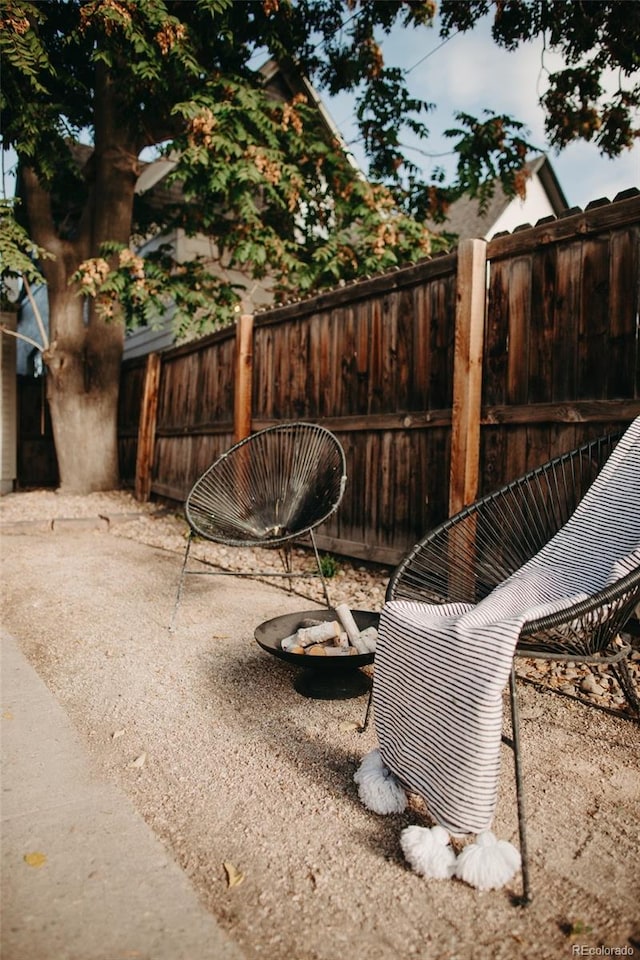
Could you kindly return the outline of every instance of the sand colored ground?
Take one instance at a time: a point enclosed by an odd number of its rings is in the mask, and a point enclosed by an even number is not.
[[[307,699],[294,691],[295,668],[262,652],[252,636],[257,624],[281,613],[314,607],[314,603],[272,585],[239,578],[193,578],[188,584],[175,633],[168,632],[180,563],[179,554],[118,535],[117,525],[85,523],[6,531],[2,538],[3,623],[70,719],[97,773],[125,793],[189,881],[201,902],[248,960],[352,960],[530,958],[640,954],[640,789],[638,724],[523,685],[521,689],[522,729],[533,902],[526,910],[512,905],[521,878],[502,890],[481,894],[457,881],[426,881],[406,867],[399,844],[400,830],[409,823],[431,824],[418,797],[404,814],[382,818],[362,808],[352,776],[363,755],[376,745],[374,725],[359,733],[367,698],[336,701]],[[505,746],[495,832],[518,843],[511,755]],[[5,960],[37,960],[28,956],[7,955]],[[106,943],[103,960],[116,960]]]

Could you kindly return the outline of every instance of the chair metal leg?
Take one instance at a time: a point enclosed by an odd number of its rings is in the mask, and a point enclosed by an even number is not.
[[[285,577],[287,581],[287,588],[289,593],[291,593],[293,589],[293,583],[292,579],[293,575],[292,549],[290,545],[286,545],[278,550],[284,571],[283,577]]]
[[[372,686],[369,692],[365,714],[363,724],[358,729],[358,733],[363,733],[367,730],[369,721],[372,704],[373,687]]]
[[[628,666],[626,659],[622,659],[615,663],[611,664],[611,668],[629,704],[636,714],[640,716],[640,699]]]
[[[329,596],[327,584],[323,573],[316,541],[313,530],[309,531],[314,551],[319,574],[322,582],[326,605],[329,610],[331,608],[331,604]]]
[[[517,808],[523,892],[521,900],[522,906],[531,903],[526,835],[524,793],[520,754],[519,717],[517,698],[515,666],[512,662],[509,684],[512,728],[512,741],[511,745],[514,757],[514,766],[516,789]]]
[[[173,613],[170,624],[169,631],[173,633],[181,600],[186,574],[208,573],[212,575],[271,577],[283,577],[288,580],[290,592],[292,588],[292,578],[298,575],[308,576],[308,574],[297,574],[292,570],[291,551],[291,546],[279,551],[284,567],[284,573],[265,572],[243,573],[239,571],[232,571],[220,570],[210,571],[186,570],[192,541],[196,538],[191,531],[187,541]],[[309,531],[313,547],[319,575],[322,583],[326,607],[331,610],[331,603],[325,577],[322,571],[319,553],[313,531]],[[213,566],[205,560],[199,560],[198,562]]]
[[[188,538],[181,570],[179,583],[172,616],[169,629],[169,633],[173,633],[175,628],[175,624],[183,590],[186,568],[190,551],[193,535],[190,533]]]

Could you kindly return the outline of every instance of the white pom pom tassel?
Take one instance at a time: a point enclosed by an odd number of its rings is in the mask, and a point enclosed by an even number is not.
[[[401,845],[404,855],[414,871],[423,876],[432,879],[449,879],[454,875],[456,868],[456,856],[450,845],[450,836],[442,826],[435,826],[431,829],[413,825],[404,829],[401,834]]]
[[[476,842],[465,847],[458,856],[455,871],[457,877],[480,890],[499,889],[511,880],[521,867],[521,857],[517,849],[510,842],[497,840],[492,832],[486,831],[477,836]]]
[[[376,813],[381,814],[401,813],[406,809],[407,799],[405,791],[382,760],[379,749],[375,749],[365,756],[354,776],[354,780],[359,787],[358,792],[360,799],[367,808]]]

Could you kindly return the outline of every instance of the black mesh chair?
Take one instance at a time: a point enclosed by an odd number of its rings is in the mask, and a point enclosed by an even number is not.
[[[473,503],[429,532],[410,552],[393,573],[386,592],[386,600],[412,599],[434,604],[457,601],[476,604],[535,555],[569,519],[622,434],[615,434],[590,442],[547,463]],[[611,665],[632,709],[637,713],[640,705],[626,661],[630,646],[619,638],[640,600],[640,567],[623,576],[615,584],[560,612],[528,622],[521,631],[515,656]],[[510,681],[511,737],[502,739],[513,749],[514,755],[523,882],[523,902],[529,902],[530,894],[526,846],[515,666],[512,666]]]
[[[173,628],[180,603],[185,576],[197,574],[292,577],[313,575],[321,577],[327,608],[330,602],[313,530],[331,515],[340,504],[347,480],[345,455],[340,442],[330,431],[317,424],[298,422],[278,425],[264,429],[237,443],[215,461],[191,488],[185,503],[185,513],[190,527],[172,619]],[[280,548],[284,569],[280,574],[272,571],[244,573],[219,569],[202,569],[203,565],[214,566],[199,559],[197,569],[187,568],[193,539],[199,538],[230,546]],[[311,538],[317,569],[311,574],[291,571],[291,543],[307,535]]]

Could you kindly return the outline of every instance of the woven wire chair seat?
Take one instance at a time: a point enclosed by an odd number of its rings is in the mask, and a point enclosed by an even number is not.
[[[457,601],[475,604],[486,597],[501,583],[539,552],[568,520],[616,445],[621,434],[612,434],[588,443],[552,460],[475,502],[428,533],[394,571],[387,588],[386,599],[414,599],[436,604]],[[598,658],[607,651],[640,600],[640,569],[636,569],[613,585],[558,613],[530,621],[523,627],[515,655],[550,659]]]
[[[345,453],[338,439],[326,428],[313,423],[295,422],[271,426],[238,442],[218,458],[196,481],[185,500],[185,513],[190,529],[172,619],[172,630],[177,615],[185,576],[191,574],[232,574],[238,576],[320,576],[326,602],[330,606],[328,591],[313,530],[337,510],[343,496],[347,479]],[[284,572],[256,571],[250,574],[235,571],[187,569],[191,541],[198,537],[232,547],[281,548]],[[308,535],[311,540],[317,568],[315,573],[291,572],[291,543]],[[213,565],[198,559],[199,564]]]
[[[193,486],[186,500],[185,511],[190,526],[199,535],[210,540],[232,546],[278,546],[309,531],[323,522],[338,508],[346,481],[346,467],[343,449],[334,435],[321,426],[307,423],[294,423],[267,428],[239,442],[215,461]]]

